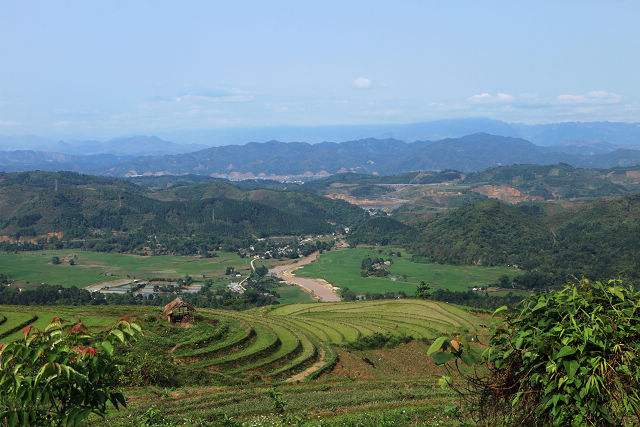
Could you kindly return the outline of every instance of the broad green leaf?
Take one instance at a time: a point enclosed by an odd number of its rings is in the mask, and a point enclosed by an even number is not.
[[[112,356],[114,351],[114,348],[112,344],[108,341],[103,341],[101,344],[102,347],[109,356]]]
[[[625,299],[624,293],[622,292],[622,288],[618,286],[614,286],[612,287],[608,287],[607,290],[612,294],[624,301]]]
[[[452,353],[448,352],[437,352],[431,356],[433,361],[438,365],[442,365],[454,359],[455,357]]]
[[[567,346],[563,346],[554,357],[554,359],[558,359],[564,357],[574,354],[576,351],[573,347]]]
[[[111,331],[111,335],[112,334],[117,337],[120,341],[124,343],[125,341],[124,333],[121,330],[115,329]]]
[[[443,345],[447,341],[447,337],[442,336],[437,338],[436,338],[427,351],[427,355],[431,355],[436,352],[442,349]]]
[[[495,316],[500,313],[508,310],[508,308],[505,304],[504,306],[499,307],[493,312],[493,316]]]

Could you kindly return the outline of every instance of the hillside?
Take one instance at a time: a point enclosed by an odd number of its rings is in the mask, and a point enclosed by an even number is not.
[[[92,332],[104,329],[123,316],[134,319],[142,326],[145,336],[129,347],[122,357],[124,372],[122,381],[130,400],[126,408],[110,412],[106,420],[94,419],[92,425],[131,425],[133,420],[145,419],[150,415],[170,425],[210,425],[256,421],[250,425],[278,425],[277,414],[273,414],[273,398],[269,398],[269,389],[285,394],[287,411],[300,419],[316,423],[338,416],[337,423],[350,425],[348,417],[361,417],[360,425],[378,425],[375,412],[398,408],[403,410],[398,419],[429,413],[446,423],[448,416],[437,413],[441,402],[454,402],[450,394],[435,386],[439,371],[425,356],[428,343],[439,335],[455,333],[486,334],[486,320],[458,307],[440,302],[413,300],[394,300],[353,303],[295,304],[240,311],[197,308],[195,324],[189,328],[177,327],[166,322],[157,307],[109,307],[91,306],[69,307],[0,306],[0,335],[6,341],[21,336],[19,329],[27,325],[43,328],[54,315],[73,322],[80,318]],[[172,392],[157,391],[165,387]],[[330,409],[340,407],[339,414]],[[420,357],[424,363],[414,363]]]
[[[637,255],[640,244],[640,196],[634,195],[606,201],[596,201],[566,208],[558,205],[547,205],[525,204],[514,206],[497,201],[483,201],[446,212],[437,216],[418,227],[422,231],[411,246],[414,252],[434,262],[459,264],[498,265],[517,265],[520,269],[545,271],[561,279],[585,275],[592,278],[623,277],[639,280]]]
[[[341,201],[328,200],[312,194],[271,190],[244,191],[229,184],[198,187],[200,185],[179,187],[181,197],[175,197],[174,189],[158,192],[150,192],[141,187],[119,179],[94,177],[67,172],[60,173],[32,172],[0,175],[0,233],[6,241],[17,239],[34,242],[49,233],[57,233],[56,238],[83,246],[92,245],[99,249],[132,250],[146,246],[170,248],[175,251],[192,253],[223,244],[233,246],[237,242],[257,237],[330,232],[343,225],[348,225],[364,216],[364,212],[358,208]]]
[[[518,163],[550,164],[564,161],[578,165],[583,164],[613,166],[640,161],[640,151],[626,150],[622,158],[614,152],[591,156],[571,155],[540,147],[522,139],[485,134],[474,134],[459,138],[436,141],[421,141],[409,143],[394,139],[365,139],[336,143],[328,142],[316,144],[298,143],[287,143],[272,141],[262,144],[252,143],[241,146],[216,147],[193,153],[172,156],[154,157],[126,160],[106,173],[118,175],[154,173],[243,174],[250,176],[280,176],[284,175],[305,176],[318,176],[346,171],[362,173],[392,174],[418,170],[433,170],[454,169],[462,171],[474,171],[494,166]]]
[[[624,195],[640,189],[640,182],[634,182],[619,169],[609,170],[578,168],[566,164],[544,166],[532,165],[518,165],[498,167],[467,175],[463,181],[464,184],[475,185],[481,184],[504,185],[514,187],[530,196],[544,199],[587,198]]]
[[[540,164],[568,163],[575,166],[604,167],[628,166],[640,163],[640,150],[620,149],[592,154],[567,153],[556,149],[536,145],[524,139],[479,133],[461,137],[432,141],[406,142],[392,138],[382,139],[369,138],[338,143],[326,142],[315,144],[300,142],[289,143],[274,141],[215,147],[189,153],[169,155],[144,156],[101,154],[86,156],[30,151],[0,152],[0,169],[5,171],[44,170],[70,170],[87,173],[116,176],[167,175],[181,175],[188,174],[221,176],[236,179],[263,178],[307,180],[343,172],[389,175],[421,170],[434,171],[453,169],[465,172],[476,171],[497,166],[521,163]]]
[[[515,265],[524,269],[535,267],[540,261],[537,253],[532,257],[531,248],[549,248],[553,243],[553,235],[542,223],[539,209],[530,209],[526,206],[510,206],[497,201],[483,201],[478,203],[450,211],[437,217],[425,224],[424,229],[415,246],[416,252],[432,260],[444,263],[488,265]]]

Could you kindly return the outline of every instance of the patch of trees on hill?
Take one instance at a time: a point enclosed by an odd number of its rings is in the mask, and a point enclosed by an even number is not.
[[[447,211],[419,225],[408,226],[390,217],[375,217],[361,223],[348,235],[351,244],[401,244],[409,249],[416,258],[438,263],[495,266],[500,265],[515,266],[523,270],[535,272],[542,276],[528,275],[525,282],[514,284],[515,287],[529,289],[539,288],[536,283],[561,283],[569,278],[584,276],[594,278],[622,277],[636,281],[640,280],[640,211],[640,194],[611,200],[604,200],[581,204],[578,209],[569,210],[557,205],[534,203],[510,205],[494,200],[485,200]]]
[[[554,216],[537,205],[510,206],[496,201],[488,201],[461,208],[436,218],[426,224],[421,239],[412,246],[416,253],[434,261],[462,264],[501,265],[515,265],[524,270],[538,270],[561,277],[584,276],[593,278],[624,277],[636,280],[640,278],[640,262],[637,255],[640,250],[640,196],[630,196],[611,201],[599,201],[570,214]]]
[[[465,177],[463,184],[492,184],[512,186],[531,196],[540,197],[546,200],[572,198],[590,198],[608,196],[622,196],[640,188],[637,182],[628,179],[626,175],[626,169],[597,169],[577,168],[565,163],[553,165],[533,165],[527,164],[496,167],[479,172],[472,173]]]
[[[367,214],[361,209],[342,201],[326,199],[313,194],[290,191],[270,190],[243,190],[225,182],[223,192],[215,184],[191,184],[164,191],[151,191],[122,180],[94,177],[65,172],[59,173],[30,172],[15,174],[0,174],[0,234],[5,236],[3,245],[7,249],[17,249],[15,241],[20,240],[28,248],[46,246],[44,242],[37,242],[49,232],[62,232],[63,237],[48,238],[49,246],[80,247],[88,249],[128,251],[145,248],[158,248],[170,253],[206,254],[220,246],[231,248],[241,247],[254,238],[276,235],[292,235],[328,233],[360,221]]]
[[[391,244],[406,245],[412,242],[415,238],[417,230],[416,229],[393,218],[384,216],[376,216],[367,219],[359,223],[351,230],[347,237],[348,242],[352,245],[356,245],[361,243],[387,245]]]

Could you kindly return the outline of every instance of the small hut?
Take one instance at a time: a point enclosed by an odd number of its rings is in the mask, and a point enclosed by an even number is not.
[[[169,322],[174,323],[189,323],[193,322],[194,318],[195,309],[193,305],[183,300],[179,297],[178,297],[172,301],[165,306],[163,310],[163,316],[165,316]]]

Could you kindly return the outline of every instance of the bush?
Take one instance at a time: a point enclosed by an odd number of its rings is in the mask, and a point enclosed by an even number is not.
[[[125,398],[116,387],[120,368],[114,361],[115,347],[141,332],[138,325],[124,321],[119,322],[117,326],[100,339],[90,336],[81,323],[68,327],[57,317],[42,332],[38,331],[30,326],[23,328],[23,338],[12,342],[0,349],[0,426],[38,425],[73,426],[81,424],[90,413],[105,416],[109,403],[117,409],[125,404]]]
[[[532,297],[524,301],[516,311],[507,314],[504,323],[496,330],[483,354],[483,362],[489,375],[482,377],[465,377],[466,396],[473,398],[477,413],[485,421],[492,417],[509,425],[623,425],[640,423],[640,293],[619,281],[591,282],[585,279],[577,283],[567,285],[558,291]],[[472,365],[476,363],[473,350],[461,336],[450,339],[439,337],[428,350],[437,363],[444,364],[455,359]]]
[[[353,350],[360,350],[384,348],[392,348],[410,342],[413,338],[403,335],[390,335],[377,332],[372,334],[359,337],[356,341],[346,344],[346,347]]]

